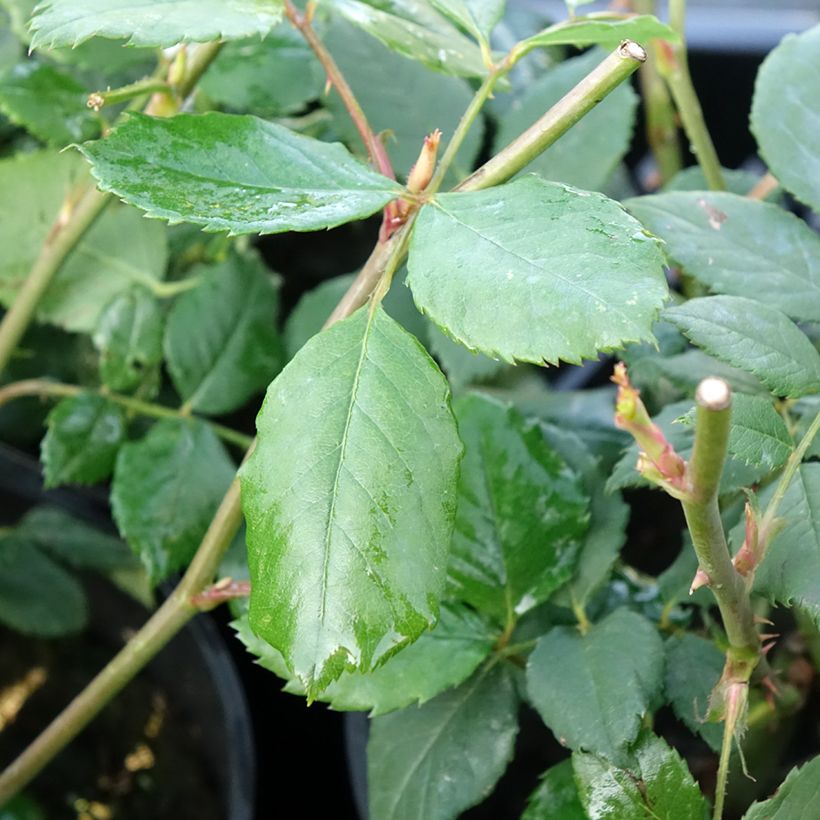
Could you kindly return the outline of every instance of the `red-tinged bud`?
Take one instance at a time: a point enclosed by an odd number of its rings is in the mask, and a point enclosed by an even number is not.
[[[688,485],[686,473],[686,463],[674,450],[659,427],[652,421],[640,397],[640,393],[629,380],[625,364],[620,361],[615,367],[612,380],[618,387],[616,402],[615,423],[618,428],[626,430],[633,436],[641,449],[637,466],[638,471],[651,482],[660,485],[675,497],[680,498],[688,494]]]
[[[752,574],[759,561],[759,536],[758,517],[756,506],[747,501],[745,507],[745,538],[742,546],[733,559],[733,563],[737,572],[744,576]]]
[[[690,586],[689,595],[691,595],[701,587],[710,585],[711,581],[707,573],[703,569],[699,567]]]
[[[437,128],[433,133],[425,137],[423,146],[419,156],[408,176],[406,188],[412,193],[417,194],[425,190],[434,173],[437,159],[437,154],[441,136],[441,131]]]

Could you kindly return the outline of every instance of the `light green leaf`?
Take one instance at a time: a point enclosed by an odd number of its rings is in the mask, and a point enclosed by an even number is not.
[[[180,42],[197,42],[238,39],[255,35],[264,36],[282,17],[282,0],[199,0],[193,3],[188,0],[46,0],[37,7],[31,23],[32,49],[62,46],[75,46],[94,36],[127,40],[130,45],[153,46],[170,46]]]
[[[252,117],[212,112],[200,115],[178,115],[172,118],[153,118],[134,113],[103,140],[85,144],[81,149],[90,162],[100,187],[145,210],[149,216],[201,225],[208,231],[226,230],[233,234],[320,230],[374,214],[401,191],[396,183],[372,171],[351,157],[343,146],[302,136],[280,125]]]
[[[0,78],[0,111],[14,123],[26,129],[41,141],[61,147],[71,143],[93,138],[100,133],[100,121],[86,105],[87,93],[83,86],[70,76],[47,65],[32,60],[20,63]]]
[[[457,467],[462,451],[449,405],[446,381],[422,347],[380,309],[363,309],[310,340],[271,385],[257,420],[258,444],[241,472],[243,506],[247,523],[251,577],[250,622],[255,632],[280,651],[312,700],[345,670],[369,671],[403,645],[413,641],[434,622],[445,579],[447,554],[455,515]]]
[[[578,791],[588,815],[599,820],[646,820],[651,817],[660,820],[705,820],[709,815],[709,807],[682,758],[665,741],[647,731],[642,735],[633,751],[635,763],[628,768],[620,768],[599,755],[575,752],[572,759]]]
[[[481,192],[442,194],[420,211],[411,241],[408,282],[417,305],[452,336],[467,347],[507,361],[521,360],[536,363],[577,362],[632,341],[651,337],[651,327],[667,293],[660,248],[618,204],[604,197],[528,176],[511,183]]]
[[[396,52],[408,58],[420,61],[429,68],[445,74],[468,77],[480,77],[486,75],[488,70],[484,63],[479,47],[463,34],[452,23],[429,4],[414,0],[328,0],[329,5],[352,23],[358,26]]]
[[[755,591],[786,606],[801,606],[820,626],[820,463],[804,463],[795,474],[779,508],[778,517],[783,521],[783,529],[774,538],[763,561],[758,568],[755,577]],[[759,496],[761,505],[764,509],[774,490],[773,484]]]
[[[189,407],[200,413],[222,414],[240,407],[254,394],[267,386],[281,367],[283,358],[283,346],[276,328],[279,308],[277,283],[256,255],[233,255],[215,266],[197,266],[190,274],[202,278],[198,286],[178,297],[168,316],[164,344],[168,368],[175,386]]]
[[[100,377],[103,383],[114,391],[129,391],[137,388],[151,371],[162,362],[163,315],[158,300],[142,285],[135,285],[114,297],[101,313],[93,335],[93,342],[100,355]]]
[[[754,374],[776,395],[792,398],[820,392],[820,354],[795,324],[779,310],[746,298],[734,296],[711,296],[690,300],[682,305],[666,309],[663,318],[677,326],[696,345],[712,355],[736,367]]]
[[[47,421],[47,432],[41,444],[41,459],[43,464],[46,487],[54,487],[66,484],[94,484],[107,478],[111,473],[117,453],[126,436],[126,422],[124,410],[96,393],[82,393],[76,396],[62,399],[49,414]]]
[[[773,797],[765,801],[755,802],[743,816],[743,820],[798,820],[798,818],[810,818],[816,810],[820,796],[820,757],[816,757],[801,767],[796,767],[791,770]]]
[[[567,759],[547,770],[541,778],[539,785],[529,798],[527,807],[520,820],[588,820],[580,801],[574,779],[571,759]]]
[[[286,320],[283,333],[288,359],[293,358],[306,342],[319,332],[330,315],[355,278],[355,274],[346,274],[325,281],[303,295]]]
[[[820,134],[815,124],[820,115],[820,99],[817,94],[816,78],[820,68],[820,24],[799,35],[788,35],[766,58],[759,70],[756,81],[751,114],[751,128],[757,140],[763,159],[781,184],[801,200],[816,210],[820,210]]]
[[[531,701],[547,725],[563,745],[600,754],[617,763],[626,760],[626,748],[637,737],[643,716],[662,685],[663,665],[663,644],[654,626],[642,616],[625,609],[618,609],[581,636],[576,627],[556,627],[540,639],[529,659],[527,667],[527,690]]]
[[[724,655],[713,642],[689,633],[671,636],[665,643],[666,658],[665,687],[666,695],[676,715],[692,732],[701,736],[714,751],[719,751],[723,735],[723,724],[707,723],[705,719],[708,712],[710,695],[722,673],[724,664]],[[684,545],[685,549],[690,549],[689,545]]]
[[[616,48],[623,40],[633,40],[645,46],[654,38],[660,38],[672,43],[679,43],[680,37],[670,26],[660,22],[654,15],[634,15],[630,16],[603,12],[559,22],[524,40],[520,47],[526,53],[534,48],[563,45],[585,46],[598,45],[610,50]]]
[[[638,97],[628,84],[623,84],[603,100],[528,166],[528,171],[534,171],[544,178],[589,190],[601,190],[630,146]],[[600,50],[592,50],[586,54],[566,60],[527,85],[523,94],[515,101],[501,119],[493,144],[493,152],[497,153],[530,126],[599,64],[605,55]]]
[[[234,475],[234,467],[218,439],[207,425],[194,421],[162,420],[156,424],[142,440],[128,443],[121,448],[116,462],[111,492],[112,513],[119,529],[133,551],[140,557],[153,582],[157,583],[187,564],[192,557]]]
[[[779,207],[732,194],[698,191],[690,193],[673,193],[641,197],[627,201],[625,205],[651,232],[664,240],[669,258],[685,269],[687,273],[717,293],[746,297],[778,309],[797,320],[820,321],[820,237],[801,220]]]
[[[465,452],[459,485],[459,501],[448,573],[450,594],[495,617],[501,624],[544,601],[571,577],[583,535],[589,526],[589,501],[579,477],[547,443],[537,423],[526,423],[514,409],[476,394],[457,400],[455,409]]]
[[[433,73],[417,62],[408,60],[389,50],[373,37],[342,20],[336,20],[323,38],[364,110],[374,131],[386,133],[385,147],[398,175],[405,177],[419,155],[425,137],[437,128],[441,129],[445,143],[452,135],[462,114],[472,99],[473,91],[465,80]],[[337,93],[332,91],[324,103],[334,115],[334,129],[354,151],[362,152],[361,141],[358,131]],[[467,136],[455,160],[455,176],[464,176],[471,171],[482,144],[483,121],[480,117]],[[374,74],[391,78],[389,83],[373,83]]]
[[[680,171],[662,187],[662,193],[669,193],[681,191],[708,191],[709,187],[702,169],[697,165],[693,165]],[[746,196],[760,180],[760,174],[743,168],[739,169],[721,168],[727,190],[731,193]],[[778,189],[767,196],[765,200],[771,200],[780,196]]]
[[[368,745],[368,781],[370,816],[382,820],[450,820],[488,795],[504,771],[511,757],[518,728],[518,699],[511,673],[500,664],[481,670],[457,689],[444,693],[421,707],[413,707],[373,720]]]
[[[480,42],[488,43],[493,29],[503,16],[506,0],[430,0],[432,6],[469,32]]]
[[[505,363],[472,351],[450,338],[434,324],[430,322],[427,328],[426,338],[428,350],[437,359],[454,390],[458,391],[472,384],[480,384],[491,380],[508,367]]]
[[[263,117],[276,117],[296,113],[321,96],[325,79],[321,66],[301,35],[289,22],[278,26],[262,40],[250,40],[226,44],[199,84],[198,88],[214,102],[232,111],[251,112]],[[331,53],[337,58],[336,52],[331,48]]]
[[[23,634],[45,637],[56,637],[81,631],[87,620],[87,605],[85,593],[77,580],[25,538],[13,534],[0,538],[0,576],[4,580],[0,587],[0,622]]]
[[[16,535],[28,542],[32,543],[61,562],[76,568],[94,570],[105,573],[134,568],[137,562],[132,553],[121,540],[105,533],[56,507],[38,506],[28,512],[15,529]]]

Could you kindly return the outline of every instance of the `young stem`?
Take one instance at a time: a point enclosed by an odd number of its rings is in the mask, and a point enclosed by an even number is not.
[[[713,810],[713,820],[722,820],[725,798],[727,787],[730,763],[734,737],[733,732],[729,730],[727,726],[724,726],[715,790],[715,800]]]
[[[38,255],[13,303],[0,323],[0,375],[4,372],[13,353],[31,321],[41,298],[66,259],[112,199],[112,195],[98,191],[94,185],[90,185],[81,192],[67,198]],[[188,62],[185,75],[176,90],[180,104],[191,91],[220,50],[222,43],[209,43],[200,46],[192,52]]]
[[[395,180],[395,174],[384,146],[372,130],[364,112],[341,71],[331,55],[317,35],[311,24],[311,10],[309,5],[307,13],[303,14],[297,9],[291,0],[285,0],[285,14],[294,27],[300,32],[324,68],[329,83],[335,88],[359,133],[368,153],[372,165],[384,175]]]
[[[43,379],[30,379],[16,382],[0,387],[0,407],[15,399],[30,396],[53,397],[70,397],[85,393],[94,393],[119,406],[143,416],[160,419],[167,418],[190,418],[179,410],[103,390],[86,389],[77,385],[64,384]],[[246,450],[253,442],[253,438],[232,429],[203,418],[201,421],[211,427],[215,434],[224,440]]]
[[[749,593],[743,578],[734,568],[721,521],[718,503],[718,488],[726,457],[731,411],[731,392],[725,381],[709,378],[700,383],[696,396],[697,406],[694,447],[689,469],[690,492],[682,503],[687,524],[700,566],[709,578],[709,584],[717,601],[730,645],[730,656],[733,652],[745,656],[756,657],[759,653],[759,640],[755,626]]]
[[[89,95],[87,102],[88,107],[98,111],[103,107],[129,101],[153,93],[168,92],[172,90],[166,81],[159,77],[148,77],[115,89],[94,92]]]
[[[585,78],[552,107],[544,116],[495,156],[456,187],[455,191],[474,191],[498,185],[511,178],[551,145],[591,109],[633,73],[646,59],[646,53],[642,47],[632,41],[625,41],[605,59]]]
[[[704,174],[708,187],[713,190],[725,190],[726,186],[717,153],[706,125],[700,103],[692,83],[688,62],[685,34],[686,0],[669,0],[669,24],[679,34],[681,42],[676,45],[664,46],[668,51],[665,60],[663,74],[669,87],[691,147]]]

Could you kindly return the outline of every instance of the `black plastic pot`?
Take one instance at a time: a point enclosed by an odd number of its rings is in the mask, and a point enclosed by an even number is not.
[[[133,682],[147,692],[161,692],[167,699],[167,718],[174,726],[175,754],[183,757],[189,790],[205,790],[213,799],[213,816],[230,820],[250,820],[254,817],[255,763],[251,722],[245,698],[232,659],[214,622],[202,615],[187,625]],[[31,506],[44,503],[61,508],[103,530],[112,530],[104,494],[93,490],[60,489],[46,492],[42,490],[39,464],[29,456],[4,446],[0,447],[0,494],[4,523],[12,523]],[[89,578],[88,589],[91,612],[89,627],[81,638],[46,642],[72,659],[71,652],[75,642],[80,653],[90,648],[103,659],[113,656],[130,633],[144,623],[149,614],[139,603],[107,582]],[[60,777],[71,771],[78,746],[68,746],[30,787],[36,800],[38,788],[63,789],[69,794],[75,787],[73,782],[60,782]],[[106,732],[110,733],[119,720],[128,721],[133,702],[127,690],[112,701],[100,717]],[[106,742],[94,724],[73,743]],[[37,714],[26,716],[27,728],[42,728],[54,714]],[[173,766],[158,773],[168,781],[176,780]],[[150,816],[158,818],[174,816],[159,806]],[[38,693],[31,697],[30,709],[36,712]],[[159,792],[172,784],[165,782],[156,784]],[[60,668],[55,668],[51,676],[60,679]],[[43,711],[57,706],[49,700]],[[104,759],[106,750],[99,750],[99,757]],[[84,794],[77,783],[78,798]]]

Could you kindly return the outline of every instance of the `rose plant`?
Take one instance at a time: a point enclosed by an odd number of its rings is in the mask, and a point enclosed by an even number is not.
[[[609,12],[584,14],[571,2],[566,20],[543,22],[494,0],[328,0],[299,7],[289,0],[200,2],[99,0],[5,0],[0,91],[5,158],[0,161],[0,298],[7,309],[0,326],[5,436],[38,435],[13,407],[35,397],[51,401],[40,451],[46,485],[109,483],[113,519],[153,585],[183,573],[176,587],[122,651],[0,776],[0,805],[14,798],[193,615],[229,602],[237,636],[292,692],[336,709],[370,712],[368,787],[372,820],[454,818],[489,795],[513,756],[521,705],[529,703],[567,751],[530,795],[525,818],[809,817],[820,773],[818,750],[789,747],[795,717],[813,708],[811,685],[820,656],[820,471],[815,435],[820,424],[820,237],[796,212],[820,211],[819,27],[785,39],[761,65],[750,122],[768,171],[763,176],[721,168],[687,69],[684,0],[671,0],[667,25],[646,0]],[[61,635],[82,627],[85,598],[48,543],[26,518],[0,540],[0,621],[27,634]],[[356,275],[337,274],[304,296],[279,329],[280,283],[249,236],[332,229],[377,215],[372,251]],[[630,512],[621,493],[648,484],[680,501],[687,527],[678,556],[652,577],[622,555]],[[580,364],[603,353],[617,354],[612,386],[565,393],[552,391],[539,368]],[[640,194],[621,163],[631,141],[638,99],[628,80],[637,70],[655,171]],[[265,387],[254,439],[236,427]],[[694,743],[710,761],[696,781],[684,754]],[[104,538],[83,553],[92,567],[112,544]],[[700,167],[683,170],[686,139]],[[786,738],[761,754],[761,738]]]

